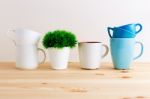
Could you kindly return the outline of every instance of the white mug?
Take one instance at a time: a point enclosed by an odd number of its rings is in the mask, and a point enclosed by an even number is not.
[[[36,45],[17,45],[16,48],[16,67],[22,69],[35,69],[37,68],[39,64],[44,63],[45,59],[46,59],[46,55],[44,51],[45,50],[43,50],[39,48],[38,49]],[[38,55],[38,51],[41,51],[43,53],[44,57],[42,61],[40,62],[39,63]]]
[[[8,37],[12,40],[14,40],[12,41],[16,44],[14,45],[24,45],[33,44],[37,44],[40,38],[41,34],[37,32],[27,29],[20,29],[22,28],[18,29],[13,30],[13,29],[8,31],[7,34]]]
[[[101,58],[103,58],[108,54],[109,50],[108,46],[104,44],[103,44],[100,42],[81,42],[78,44],[79,54],[80,64],[82,68],[87,69],[96,69],[100,68]],[[105,52],[102,56],[102,46],[107,50]]]

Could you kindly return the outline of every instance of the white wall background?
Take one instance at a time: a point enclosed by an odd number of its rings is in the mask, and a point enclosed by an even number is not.
[[[76,34],[79,41],[100,41],[106,43],[104,44],[109,44],[109,38],[106,30],[107,26],[117,26],[123,24],[140,22],[143,26],[143,31],[135,38],[139,41],[141,41],[145,44],[144,54],[141,58],[136,61],[149,62],[150,60],[150,43],[149,45],[150,39],[150,0],[0,0],[0,61],[15,61],[15,47],[11,41],[7,38],[5,34],[9,28],[19,28],[17,27],[32,29],[39,32],[44,33],[50,30],[60,29],[64,29],[69,30]],[[70,61],[78,61],[78,56],[77,47],[71,51]],[[109,52],[109,56],[102,61],[111,61]]]

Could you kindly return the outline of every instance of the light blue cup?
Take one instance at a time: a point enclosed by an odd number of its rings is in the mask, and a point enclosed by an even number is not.
[[[143,44],[140,42],[136,42],[134,38],[111,38],[110,41],[111,53],[113,64],[115,69],[120,69],[118,70],[123,69],[130,69],[130,65],[132,62],[134,60],[140,57],[141,57],[141,56],[143,53]],[[135,58],[134,55],[134,51],[135,51],[134,49],[136,44],[139,44],[141,48],[140,51],[140,52]]]

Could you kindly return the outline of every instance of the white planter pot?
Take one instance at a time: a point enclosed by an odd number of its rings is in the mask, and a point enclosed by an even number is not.
[[[58,48],[50,48],[48,49],[50,62],[51,63],[52,69],[67,69],[69,56],[70,50],[70,48],[69,47],[65,47],[60,49]]]

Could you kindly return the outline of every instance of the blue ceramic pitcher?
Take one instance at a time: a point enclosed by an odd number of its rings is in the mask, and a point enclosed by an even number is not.
[[[115,69],[129,69],[130,67],[130,63],[131,65],[132,61],[140,57],[141,57],[141,56],[143,53],[143,44],[140,42],[136,42],[134,38],[111,38],[110,41],[110,45],[111,53],[113,64]],[[141,47],[140,52],[135,58],[134,55],[135,49],[133,48],[135,48],[135,44],[139,44]]]
[[[118,28],[120,28],[126,30],[135,34],[139,33],[142,29],[142,25],[139,23],[135,23],[137,24],[129,24],[117,27]]]
[[[142,25],[138,23],[136,24],[129,24],[117,27],[112,28],[110,27],[107,28],[108,33],[111,39],[112,38],[134,38],[137,34],[138,33],[142,30]]]
[[[114,27],[115,28],[108,27],[108,29],[107,27],[108,33],[110,37],[111,38],[133,38],[137,35],[133,33],[123,29]]]

